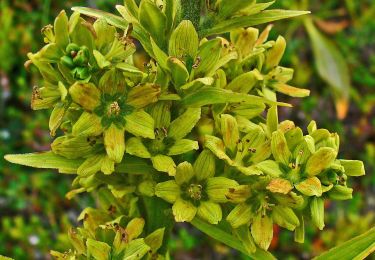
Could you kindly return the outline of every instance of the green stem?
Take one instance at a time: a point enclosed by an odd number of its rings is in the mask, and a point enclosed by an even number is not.
[[[199,30],[200,18],[203,5],[204,2],[201,0],[182,0],[181,3],[181,8],[182,14],[181,16],[182,20],[190,20],[193,24],[197,31]]]

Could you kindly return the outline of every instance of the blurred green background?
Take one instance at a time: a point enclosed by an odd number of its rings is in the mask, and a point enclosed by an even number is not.
[[[275,39],[280,34],[287,38],[288,48],[281,64],[295,69],[294,85],[310,89],[311,96],[304,99],[281,99],[293,104],[293,109],[281,109],[280,114],[281,119],[291,119],[304,128],[312,118],[317,121],[319,126],[338,132],[341,137],[341,157],[364,160],[367,176],[354,179],[354,199],[326,205],[326,229],[320,232],[308,225],[306,241],[302,246],[293,242],[293,233],[278,229],[271,250],[279,259],[307,259],[367,230],[374,225],[375,191],[375,5],[373,0],[354,1],[350,0],[280,0],[273,6],[288,9],[312,10],[313,32],[304,23],[302,18],[275,23],[270,39]],[[76,5],[96,7],[108,11],[114,11],[114,4],[121,4],[121,0],[55,1],[48,0],[0,0],[0,158],[5,154],[48,150],[51,139],[48,130],[48,111],[31,112],[30,101],[32,87],[38,83],[39,77],[33,66],[28,72],[24,67],[27,52],[36,52],[43,44],[40,30],[44,25],[51,23],[62,8],[67,10]],[[69,190],[72,179],[68,176],[9,164],[0,159],[0,254],[19,259],[49,259],[49,249],[64,250],[67,246],[67,230],[70,225],[77,225],[76,218],[83,208],[95,203],[88,194],[70,201],[63,196]],[[207,238],[188,225],[182,224],[177,227],[169,247],[174,259],[230,259],[239,258],[233,251]],[[335,67],[341,73],[329,75],[324,66]],[[332,57],[314,49],[320,42]],[[311,40],[312,32],[320,36]]]

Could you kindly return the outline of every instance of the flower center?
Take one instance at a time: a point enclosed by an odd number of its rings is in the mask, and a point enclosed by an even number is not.
[[[188,189],[188,193],[191,199],[196,200],[200,200],[202,197],[202,189],[203,189],[202,185],[198,184],[190,184],[189,188]]]
[[[114,115],[118,116],[121,110],[121,109],[117,101],[115,101],[109,105],[107,113],[108,116]]]

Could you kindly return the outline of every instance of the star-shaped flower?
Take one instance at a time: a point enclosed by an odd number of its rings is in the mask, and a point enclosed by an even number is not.
[[[173,204],[172,211],[177,222],[191,221],[196,215],[213,224],[217,224],[222,218],[222,211],[219,203],[224,203],[228,201],[226,197],[228,190],[238,185],[236,181],[223,177],[214,177],[215,171],[215,159],[210,151],[204,150],[199,156],[193,166],[188,162],[183,162],[177,166],[176,173],[174,180],[158,183],[155,188],[155,195]]]

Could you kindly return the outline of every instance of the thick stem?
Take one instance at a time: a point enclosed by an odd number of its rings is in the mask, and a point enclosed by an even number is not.
[[[200,18],[202,10],[202,8],[204,5],[205,1],[199,0],[181,0],[181,8],[182,14],[181,16],[182,20],[190,20],[193,24],[197,31],[199,30]]]

